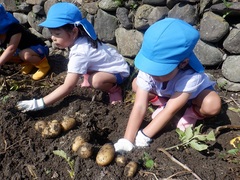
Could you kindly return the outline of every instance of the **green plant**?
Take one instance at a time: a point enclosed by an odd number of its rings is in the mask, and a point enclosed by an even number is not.
[[[154,166],[154,161],[153,161],[148,153],[144,152],[142,159],[144,166],[148,169],[152,169]]]
[[[74,179],[75,174],[74,171],[74,160],[71,160],[71,158],[67,156],[67,154],[62,150],[57,150],[53,151],[53,154],[57,155],[65,159],[67,162],[70,168],[70,170],[68,170],[68,172],[71,178]]]
[[[114,0],[114,2],[115,2],[119,5],[117,6],[121,6],[124,2],[124,0]]]
[[[1,101],[4,103],[6,103],[9,98],[9,96],[7,95],[2,97],[1,96]]]
[[[182,143],[179,144],[165,149],[166,150],[172,149],[174,148],[178,148],[182,146],[183,147],[187,147],[189,146],[198,151],[202,151],[207,149],[209,145],[205,144],[209,141],[214,141],[216,140],[215,135],[212,129],[208,134],[201,134],[200,132],[202,125],[201,123],[200,125],[192,129],[192,126],[189,126],[185,131],[181,131],[178,127],[176,130]]]
[[[234,112],[239,113],[240,112],[240,108],[229,107],[228,110],[230,110]]]
[[[229,162],[236,163],[236,164],[240,164],[240,136],[238,137],[237,137],[231,140],[230,143],[234,148],[229,150],[225,153],[221,153],[220,156],[223,159]]]
[[[232,5],[232,3],[230,3],[226,0],[223,0],[223,3],[227,9],[231,7]],[[222,17],[225,19],[227,15],[228,16],[231,12],[232,11],[228,11],[225,13],[224,14]]]
[[[227,81],[223,81],[225,82],[218,82],[217,85],[220,89],[222,89],[227,85],[228,85]]]

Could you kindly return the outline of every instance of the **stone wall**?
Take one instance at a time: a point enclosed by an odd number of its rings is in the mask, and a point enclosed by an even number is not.
[[[140,49],[144,33],[149,26],[155,22],[166,17],[178,18],[184,20],[194,26],[200,33],[200,39],[194,50],[196,54],[206,69],[220,69],[222,73],[222,77],[217,80],[219,86],[224,89],[236,92],[240,92],[240,4],[239,0],[224,3],[220,0],[130,0],[61,0],[64,2],[72,2],[80,8],[84,17],[85,17],[93,24],[99,39],[104,42],[116,47],[121,54],[131,63]],[[25,26],[35,34],[45,39],[51,50],[51,53],[62,53],[67,56],[68,51],[56,51],[52,45],[49,30],[38,26],[38,24],[45,20],[49,8],[52,4],[62,1],[56,0],[0,0],[0,3],[3,3],[7,11],[12,12],[15,17]]]

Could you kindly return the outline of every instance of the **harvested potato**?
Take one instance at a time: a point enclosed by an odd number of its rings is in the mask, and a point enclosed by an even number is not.
[[[35,124],[35,130],[41,133],[42,133],[43,129],[47,126],[47,123],[45,121],[41,120],[42,121],[37,121]]]
[[[111,163],[114,158],[115,154],[115,150],[113,145],[109,143],[107,143],[102,146],[97,154],[96,159],[97,164],[101,166],[105,166]]]
[[[124,175],[127,177],[132,177],[136,174],[138,166],[136,162],[132,161],[130,161],[125,167],[124,171]]]
[[[86,142],[85,138],[84,137],[79,135],[80,136],[77,136],[74,140],[73,144],[72,145],[72,150],[75,152],[77,152],[78,148],[84,143]]]
[[[117,155],[117,158],[116,156],[115,160],[118,166],[125,166],[127,162],[127,158],[125,156],[121,155]]]
[[[85,159],[91,157],[93,153],[93,148],[92,144],[88,143],[89,142],[85,142],[78,148],[77,155],[80,156],[80,157]]]
[[[64,132],[68,131],[76,126],[76,124],[77,124],[75,119],[67,116],[66,115],[62,121],[61,120],[61,124],[63,131],[66,131]]]
[[[56,120],[52,120],[54,121],[49,122],[47,126],[43,129],[42,133],[42,137],[47,138],[53,138],[57,136],[61,133],[62,128],[60,123]]]

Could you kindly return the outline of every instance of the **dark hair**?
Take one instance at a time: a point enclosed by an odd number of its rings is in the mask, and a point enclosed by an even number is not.
[[[64,28],[63,29],[70,32],[70,30],[71,32],[73,28],[76,27],[80,30],[79,31],[78,37],[85,36],[90,44],[91,44],[92,47],[97,49],[98,47],[98,42],[101,44],[102,43],[99,39],[93,40],[86,32],[82,26],[83,25],[74,26],[76,25],[71,24],[67,24],[63,26],[60,28]]]

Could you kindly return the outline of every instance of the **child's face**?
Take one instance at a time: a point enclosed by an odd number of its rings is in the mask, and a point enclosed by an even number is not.
[[[187,59],[189,58],[185,59],[180,63],[179,64],[173,71],[166,75],[162,76],[152,76],[155,81],[162,82],[166,82],[174,78],[178,72],[180,68],[181,69],[182,69],[186,67],[189,63],[189,59]]]
[[[178,72],[179,70],[178,66],[177,69],[176,67],[173,71],[166,75],[162,76],[152,76],[155,81],[162,82],[166,82],[174,78]]]
[[[76,36],[74,33],[70,32],[67,31],[61,28],[57,28],[59,29],[49,29],[51,33],[51,39],[52,39],[54,44],[59,48],[63,49],[69,47],[71,47],[74,43]]]

